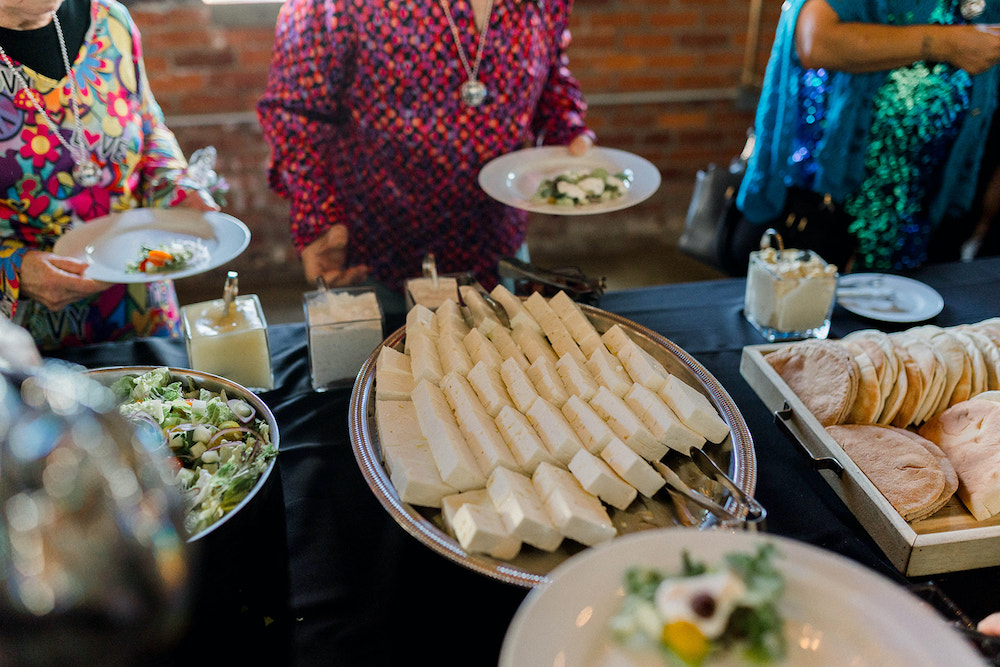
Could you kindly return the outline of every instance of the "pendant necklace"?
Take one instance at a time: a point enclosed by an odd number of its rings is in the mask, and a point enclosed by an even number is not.
[[[0,59],[10,68],[32,102],[39,115],[44,119],[50,130],[64,147],[70,152],[75,164],[72,170],[73,179],[82,187],[91,187],[99,183],[102,172],[101,167],[90,159],[90,155],[83,143],[83,133],[78,100],[79,94],[73,70],[70,64],[63,34],[59,20],[54,10],[52,16],[59,42],[63,61],[69,78],[71,93],[71,106],[75,123],[75,129],[69,142],[63,137],[58,126],[43,108],[19,68],[15,67],[14,63],[0,45]]]
[[[475,61],[471,67],[461,43],[460,34],[451,14],[446,0],[439,0],[439,3],[444,11],[456,45],[461,62],[467,74],[467,80],[461,85],[460,92],[461,98],[466,105],[473,107],[478,107],[484,102],[487,96],[487,90],[484,84],[478,80],[478,71],[484,50],[485,40],[491,19],[493,4],[493,0],[489,0],[487,10],[486,19],[481,30]]]
[[[965,20],[971,20],[983,14],[986,8],[986,4],[985,0],[961,0],[960,7],[960,12]]]

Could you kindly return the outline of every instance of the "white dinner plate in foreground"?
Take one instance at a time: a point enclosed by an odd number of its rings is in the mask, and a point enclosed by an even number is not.
[[[238,256],[249,245],[250,233],[244,222],[221,212],[205,212],[183,208],[158,209],[136,208],[94,219],[78,225],[57,240],[53,250],[56,254],[79,258],[90,264],[84,275],[89,278],[114,283],[137,283],[180,278],[198,274],[221,266]],[[126,269],[127,263],[140,261],[142,244],[154,246],[175,241],[198,242],[207,250],[207,258],[174,271],[129,273]]]
[[[619,149],[594,147],[581,156],[572,156],[566,147],[550,146],[523,149],[497,157],[482,168],[478,178],[480,186],[490,196],[507,205],[532,212],[556,215],[583,215],[604,213],[634,206],[654,194],[660,185],[661,177],[657,168],[645,158]],[[611,173],[624,173],[631,178],[627,193],[616,199],[580,206],[569,206],[532,202],[532,197],[543,180],[552,178],[567,171],[591,171],[600,167]]]
[[[676,573],[680,569],[683,550],[711,565],[720,564],[725,552],[753,552],[761,542],[772,542],[777,548],[776,566],[785,576],[785,591],[778,607],[785,621],[788,656],[782,664],[810,667],[823,665],[890,666],[983,665],[983,660],[968,641],[942,619],[932,607],[899,586],[855,562],[819,548],[785,538],[746,532],[700,531],[684,528],[669,528],[635,533],[581,552],[552,571],[549,583],[533,588],[516,613],[504,639],[499,667],[550,667],[557,664],[578,667],[607,667],[618,649],[608,630],[608,623],[624,599],[623,576],[627,569],[638,564]],[[629,665],[665,667],[666,661],[647,655]],[[723,659],[709,662],[706,667],[741,663]]]
[[[857,273],[840,277],[837,284],[838,292],[849,290],[852,295],[838,293],[837,302],[846,309],[858,315],[879,321],[907,323],[924,321],[933,317],[940,313],[944,305],[943,299],[939,293],[928,285],[913,279],[892,274],[870,273]]]

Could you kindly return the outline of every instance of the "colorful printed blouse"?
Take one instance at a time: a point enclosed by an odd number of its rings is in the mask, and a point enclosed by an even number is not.
[[[416,3],[375,0],[286,0],[279,17],[268,87],[258,106],[260,121],[272,150],[270,185],[291,202],[291,234],[299,252],[336,222],[350,228],[349,265],[367,264],[378,281],[396,287],[406,278],[420,275],[423,255],[434,252],[440,272],[475,271],[485,286],[494,283],[498,257],[514,254],[526,237],[527,214],[492,201],[477,185],[478,170],[493,157],[537,143],[566,144],[585,130],[585,102],[567,66],[569,0],[496,0],[487,30],[479,75],[489,94],[480,107],[465,106],[459,92],[467,77],[441,4],[432,0]],[[450,0],[450,8],[470,65],[475,61],[479,37],[469,0]]]
[[[75,225],[117,211],[138,207],[169,207],[192,195],[193,184],[185,184],[183,172],[187,165],[173,135],[168,130],[146,80],[138,31],[126,9],[112,0],[92,0],[90,28],[73,65],[78,89],[84,136],[92,157],[102,166],[101,182],[91,188],[75,184],[70,173],[74,164],[71,154],[53,135],[8,66],[0,62],[0,314],[26,327],[42,349],[139,336],[179,336],[179,309],[173,286],[169,281],[131,285],[117,285],[55,313],[30,299],[19,299],[19,272],[24,253],[30,249],[51,250],[57,239]],[[75,124],[69,97],[71,89],[67,75],[57,82],[22,65],[20,71],[65,139],[70,142]]]
[[[1000,67],[973,77],[947,63],[918,62],[888,71],[861,74],[803,69],[795,51],[794,30],[804,0],[790,0],[784,7],[767,70],[755,126],[757,141],[737,203],[748,219],[763,224],[783,211],[786,188],[795,186],[831,195],[853,219],[850,230],[857,241],[856,268],[899,270],[918,266],[926,260],[931,231],[946,217],[966,214],[973,200],[984,143],[996,105]],[[958,0],[827,0],[843,21],[896,25],[965,23]],[[1000,2],[986,2],[985,11],[971,22],[994,23],[1000,20]]]

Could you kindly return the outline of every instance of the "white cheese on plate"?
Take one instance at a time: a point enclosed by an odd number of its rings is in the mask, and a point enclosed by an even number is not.
[[[489,339],[495,346],[505,361],[511,360],[523,369],[527,369],[530,363],[516,343],[507,329],[502,328],[498,328],[488,333]]]
[[[682,381],[677,376],[671,375],[660,390],[659,395],[671,408],[678,417],[689,427],[699,433],[710,442],[721,443],[728,435],[731,429],[721,417],[707,397],[693,387]]]
[[[467,375],[467,379],[477,395],[482,406],[490,416],[495,418],[505,406],[513,407],[513,403],[507,391],[499,370],[499,366],[495,367],[487,364],[486,362],[480,361],[474,365]]]
[[[538,393],[526,372],[513,358],[507,358],[501,366],[500,373],[505,385],[507,392],[516,408],[525,413],[538,397]]]
[[[500,515],[506,528],[525,543],[546,551],[553,551],[561,544],[563,536],[552,523],[530,478],[522,473],[511,471],[504,468],[497,468],[489,478],[487,484],[487,492]]]
[[[705,438],[685,425],[663,400],[660,396],[642,384],[635,383],[623,399],[640,418],[643,423],[660,443],[672,449],[687,455],[692,448],[701,448],[705,443]]]
[[[667,453],[668,447],[657,440],[651,432],[629,406],[622,397],[616,396],[605,387],[601,387],[591,400],[590,404],[594,409],[608,424],[612,430],[628,447],[647,460],[659,460]]]
[[[460,491],[484,487],[486,478],[460,430],[446,398],[440,388],[425,379],[417,384],[412,395],[412,401],[416,409],[421,431],[428,442],[436,465],[443,481]]]
[[[530,365],[526,372],[527,376],[532,382],[538,394],[557,407],[561,407],[570,396],[562,381],[555,362],[544,356],[540,356]]]
[[[665,485],[665,480],[652,466],[619,439],[614,439],[601,453],[601,458],[623,479],[646,497],[651,497],[661,488]]]
[[[556,363],[556,368],[560,378],[569,394],[578,396],[588,402],[596,392],[599,386],[596,380],[583,362],[571,355],[562,355]]]
[[[626,510],[638,495],[637,490],[621,478],[604,460],[582,449],[574,456],[569,465],[569,469],[584,489],[608,504],[620,510]]]
[[[469,332],[463,339],[463,343],[474,365],[481,362],[491,367],[498,368],[504,359],[493,343],[480,328],[473,328]]]
[[[571,396],[561,408],[562,412],[587,451],[597,454],[616,436],[607,423],[594,409],[591,405],[578,396]]]
[[[511,337],[531,364],[538,358],[542,356],[550,358],[553,363],[558,360],[558,356],[554,351],[549,343],[541,333],[522,325],[514,325],[511,331]]]
[[[625,370],[620,361],[609,349],[603,345],[595,348],[587,360],[586,367],[594,377],[596,381],[617,396],[623,396],[630,389],[633,382]]]
[[[535,430],[550,453],[563,465],[567,465],[578,450],[584,447],[560,409],[539,395],[525,413]]]
[[[531,475],[541,462],[547,462],[555,465],[559,465],[558,461],[551,455],[526,416],[511,406],[505,406],[498,414],[495,419],[498,430],[510,449],[521,470]]]
[[[490,293],[494,300],[496,300],[506,311],[512,328],[519,324],[531,328],[540,333],[542,332],[541,326],[537,323],[524,306],[524,302],[501,284],[498,284]]]
[[[406,342],[409,346],[409,355],[411,359],[412,374],[415,382],[426,380],[432,383],[437,384],[444,373],[436,344],[436,339],[424,333],[415,334],[406,336]]]
[[[584,545],[591,546],[612,539],[617,533],[605,509],[597,497],[587,492],[569,471],[547,464],[540,464],[531,478],[550,519],[563,535]]]

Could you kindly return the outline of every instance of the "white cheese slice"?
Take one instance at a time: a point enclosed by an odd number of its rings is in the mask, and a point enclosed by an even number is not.
[[[617,353],[618,358],[633,381],[643,385],[655,392],[661,388],[669,374],[660,362],[633,341],[629,340],[622,345]]]
[[[525,300],[525,307],[538,323],[557,357],[569,354],[577,358],[583,363],[587,359],[576,343],[567,327],[552,308],[547,301],[539,292],[535,292]]]
[[[456,373],[466,375],[471,369],[473,364],[471,358],[462,341],[462,337],[455,334],[441,333],[437,340],[437,348],[443,374]]]
[[[659,460],[667,453],[668,447],[657,440],[642,421],[622,398],[611,393],[607,388],[602,386],[591,400],[590,404],[599,415],[604,419],[615,434],[631,449],[643,458],[650,461]]]
[[[638,494],[636,489],[622,479],[604,460],[585,450],[580,450],[569,463],[569,469],[584,489],[613,507],[624,511],[634,501]]]
[[[642,384],[635,383],[623,399],[640,418],[643,423],[660,443],[672,449],[687,455],[692,448],[701,448],[705,443],[705,438],[685,425],[663,400],[660,396]]]
[[[460,430],[446,398],[440,388],[424,379],[416,385],[411,398],[416,409],[421,431],[429,444],[436,465],[443,481],[459,491],[485,487],[486,478],[463,436]]]
[[[469,372],[466,379],[475,391],[482,406],[490,416],[495,418],[504,406],[513,406],[513,402],[508,394],[499,370],[499,366],[494,367],[483,361],[478,361]]]
[[[452,525],[455,536],[462,548],[471,553],[484,553],[498,559],[507,560],[514,558],[520,551],[521,543],[519,539],[508,531],[495,507],[491,504],[481,504],[465,503],[455,513],[452,519]]]
[[[607,423],[594,409],[591,405],[578,396],[571,396],[562,407],[562,411],[587,451],[597,454],[616,436]]]
[[[455,489],[442,481],[428,444],[421,432],[414,405],[410,400],[398,401],[378,401],[376,405],[376,421],[378,428],[383,459],[392,482],[403,502],[428,507],[440,507],[443,496],[455,493]]]
[[[531,364],[539,357],[549,357],[553,363],[558,360],[558,356],[554,351],[551,346],[542,334],[527,327],[522,325],[514,325],[511,331],[511,337]]]
[[[409,400],[410,396],[415,385],[414,381],[411,375],[405,375],[394,372],[390,370],[383,370],[376,368],[375,396],[377,401],[394,400]]]
[[[525,413],[533,427],[552,456],[565,466],[583,446],[572,427],[560,410],[539,395]]]
[[[447,401],[450,408],[457,417],[459,413],[470,414],[477,411],[486,414],[485,409],[482,405],[475,391],[467,379],[457,372],[450,372],[442,377],[439,386]]]
[[[565,536],[587,546],[592,546],[612,539],[617,532],[599,499],[585,491],[572,474],[566,470],[547,464],[540,464],[532,477],[533,483],[553,524]]]
[[[469,328],[469,324],[462,309],[459,304],[455,299],[445,299],[434,312],[434,315],[439,332],[445,329],[461,331],[467,332]]]
[[[507,392],[516,408],[525,413],[538,397],[538,393],[526,372],[517,362],[516,358],[508,358],[501,364],[500,373],[505,385]]]
[[[537,323],[524,306],[524,302],[500,283],[489,294],[504,308],[507,313],[512,328],[519,324],[531,328],[540,333],[542,332],[541,326]]]
[[[456,493],[443,497],[441,505],[441,514],[445,529],[449,533],[454,536],[454,532],[453,521],[455,513],[464,505],[468,503],[480,505],[492,504],[485,487]]]
[[[432,337],[436,337],[437,333],[437,323],[435,317],[434,312],[428,308],[420,304],[416,304],[407,312],[405,322],[405,330],[408,336],[411,332],[416,333],[424,333]]]
[[[383,345],[381,348],[378,356],[376,360],[376,370],[385,373],[398,373],[412,378],[412,373],[410,357],[406,354],[392,347]]]
[[[686,383],[676,376],[671,375],[659,392],[660,396],[681,420],[685,424],[711,442],[720,443],[728,436],[730,429],[707,397],[691,386]]]
[[[498,430],[510,449],[521,470],[526,473],[532,474],[541,462],[547,462],[555,465],[559,465],[558,461],[551,455],[526,416],[511,406],[505,406],[498,414],[495,419]]]
[[[414,381],[418,383],[422,380],[426,380],[432,383],[437,384],[444,373],[439,355],[435,337],[431,337],[425,333],[417,333],[406,336],[406,341],[409,346],[409,353],[411,360],[411,368]]]
[[[504,468],[497,468],[487,481],[487,491],[507,530],[525,543],[546,551],[553,551],[561,544],[563,536],[552,523],[530,478],[522,473],[511,471]]]
[[[614,439],[601,453],[601,458],[622,478],[646,497],[652,497],[665,483],[663,477],[646,461],[619,439]]]
[[[523,369],[527,369],[530,364],[524,354],[513,339],[509,331],[503,328],[498,328],[488,333],[488,337],[495,346],[504,360],[512,360]]]
[[[557,407],[561,407],[570,396],[562,381],[555,362],[545,356],[540,356],[533,361],[525,373],[532,382],[538,394]]]
[[[560,378],[569,394],[578,396],[588,402],[596,392],[599,386],[596,380],[587,368],[585,360],[581,362],[578,358],[568,354],[561,356],[555,365]]]
[[[603,348],[606,352],[607,349],[600,335],[595,331],[594,333],[578,341],[578,345],[580,349],[588,360],[591,357],[598,348]]]
[[[463,343],[474,365],[481,362],[497,369],[504,359],[493,343],[480,328],[472,328],[469,332],[463,339]]]
[[[627,344],[633,341],[619,324],[615,323],[602,334],[602,339],[605,345],[611,352],[617,356],[623,347]]]
[[[616,356],[606,346],[602,345],[594,349],[587,361],[586,367],[594,377],[598,384],[607,388],[615,395],[622,396],[630,389],[633,382]]]
[[[441,388],[455,415],[456,421],[463,436],[483,472],[488,475],[499,466],[515,469],[520,469],[513,455],[498,431],[493,419],[485,410],[479,401],[478,397],[466,378],[453,373],[442,377]]]
[[[577,303],[572,300],[564,291],[561,290],[549,299],[549,305],[562,321],[576,342],[582,346],[584,341],[601,337],[590,320],[583,312]]]
[[[501,325],[500,321],[490,305],[486,301],[477,288],[471,285],[461,285],[459,289],[460,294],[471,314],[473,326],[489,331]]]

